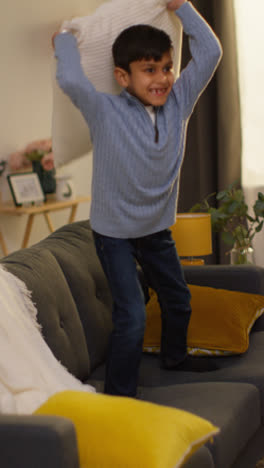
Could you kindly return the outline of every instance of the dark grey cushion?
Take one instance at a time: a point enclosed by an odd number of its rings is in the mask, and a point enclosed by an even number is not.
[[[211,286],[217,288],[239,291],[264,295],[264,268],[252,265],[207,265],[205,266],[184,266],[184,271],[185,277],[188,283],[204,286]]]
[[[112,304],[112,300],[108,284],[102,269],[95,250],[91,229],[88,221],[83,221],[64,226],[42,241],[35,246],[36,249],[46,248],[50,250],[56,259],[64,274],[75,302],[84,330],[92,369],[104,361],[106,354],[109,337],[112,327],[112,317],[111,312]]]
[[[79,379],[84,380],[88,378],[90,370],[90,363],[84,333],[76,306],[63,273],[55,258],[50,251],[44,248],[31,248],[16,252],[5,258],[2,262],[9,271],[24,281],[30,291],[32,291],[32,299],[36,306],[38,311],[38,320],[42,327],[42,333],[47,343],[58,360],[73,374]]]
[[[243,449],[233,465],[229,468],[255,468],[258,462],[264,455],[264,426],[262,425],[254,435],[254,437]]]
[[[264,332],[257,332],[250,335],[250,343],[248,351],[241,355],[212,358],[211,359],[220,369],[208,372],[188,372],[168,371],[161,369],[159,357],[155,355],[144,355],[142,361],[140,369],[139,382],[139,386],[162,386],[187,383],[204,382],[238,382],[251,383],[259,389],[261,401],[261,414],[264,419]],[[91,375],[93,379],[100,379],[103,372],[101,368]],[[201,357],[199,359],[205,359]]]
[[[141,390],[141,399],[178,408],[189,411],[202,417],[207,419],[220,428],[220,433],[214,437],[214,442],[207,445],[212,454],[216,466],[220,468],[229,468],[245,445],[253,436],[260,425],[260,400],[258,391],[253,385],[233,383],[221,383],[223,382],[209,383],[198,383],[190,385],[179,385]]]
[[[184,468],[213,468],[215,467],[212,456],[207,447],[204,446],[200,448],[183,464]]]
[[[0,468],[79,468],[79,460],[76,435],[75,429],[73,423],[69,419],[53,416],[43,416],[37,415],[33,416],[23,415],[0,415]]]

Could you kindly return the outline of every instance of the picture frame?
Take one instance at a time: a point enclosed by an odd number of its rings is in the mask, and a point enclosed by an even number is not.
[[[15,205],[18,206],[26,205],[41,204],[45,201],[45,195],[42,188],[38,175],[34,172],[27,172],[25,173],[12,173],[7,175],[8,182]]]

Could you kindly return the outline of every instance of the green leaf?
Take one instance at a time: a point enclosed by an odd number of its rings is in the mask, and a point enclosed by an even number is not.
[[[228,191],[226,190],[224,191],[222,191],[217,194],[216,199],[220,201],[225,199],[227,197],[228,193]]]
[[[255,203],[253,208],[255,213],[257,217],[260,216],[260,217],[264,217],[264,199],[263,201],[259,199],[255,202]]]
[[[264,223],[264,219],[263,221],[261,221],[259,225],[255,228],[255,230],[257,233],[261,231]]]
[[[234,193],[234,199],[239,202],[244,202],[244,194],[242,190],[241,189],[237,189]]]
[[[255,218],[251,217],[250,215],[246,215],[246,217],[250,222],[254,223],[256,221]]]
[[[237,226],[233,231],[232,233],[235,240],[240,246],[245,245],[245,239],[249,238],[248,237],[248,233],[243,231],[241,228],[241,226]]]
[[[227,213],[231,214],[235,214],[236,212],[237,211],[238,211],[240,207],[240,203],[236,201],[232,201],[232,202],[228,204],[227,209]]]
[[[213,215],[215,220],[224,220],[229,219],[229,216],[227,214],[216,209],[217,210],[213,211]]]
[[[221,237],[224,243],[226,243],[228,245],[233,246],[234,244],[235,239],[234,238],[232,234],[232,233],[224,231],[224,232],[221,233]]]

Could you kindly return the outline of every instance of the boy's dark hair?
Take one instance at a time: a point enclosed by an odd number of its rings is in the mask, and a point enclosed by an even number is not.
[[[122,31],[116,39],[112,47],[112,52],[115,66],[120,67],[129,72],[131,72],[129,66],[131,62],[146,59],[144,60],[154,59],[154,61],[158,61],[162,59],[163,54],[169,51],[172,47],[172,43],[170,38],[167,33],[159,29],[148,25],[140,24],[128,28]]]

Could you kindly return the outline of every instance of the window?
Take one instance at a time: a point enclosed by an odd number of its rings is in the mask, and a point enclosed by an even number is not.
[[[263,38],[264,0],[234,0],[236,18],[240,88],[242,120],[242,137],[243,141],[242,148],[242,181],[244,186],[264,186],[264,75]]]

